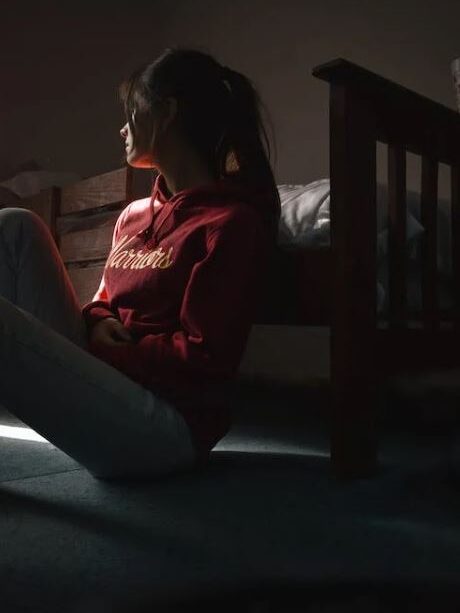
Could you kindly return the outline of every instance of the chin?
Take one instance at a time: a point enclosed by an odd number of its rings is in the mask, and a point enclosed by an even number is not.
[[[158,165],[157,161],[153,160],[150,155],[148,155],[138,152],[135,147],[125,151],[127,164],[135,168],[150,170],[158,169]]]

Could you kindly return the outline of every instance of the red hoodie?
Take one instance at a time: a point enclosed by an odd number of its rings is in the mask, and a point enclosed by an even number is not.
[[[230,430],[232,411],[225,389],[237,373],[246,345],[260,296],[261,282],[266,276],[273,245],[258,209],[267,205],[267,193],[239,185],[231,178],[169,194],[163,174],[157,174],[150,197],[132,202],[119,214],[113,233],[112,248],[107,260],[99,288],[91,301],[81,308],[89,333],[95,323],[108,316],[117,317],[130,332],[134,342],[126,342],[114,347],[93,343],[88,346],[90,351],[154,393],[172,401],[189,426],[198,456],[198,462],[205,461],[213,447]]]

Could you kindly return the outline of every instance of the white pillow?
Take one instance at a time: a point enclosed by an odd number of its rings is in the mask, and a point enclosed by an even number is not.
[[[308,184],[281,184],[277,186],[280,195],[281,205],[281,214],[279,228],[278,241],[280,245],[289,246],[320,246],[329,242],[329,208],[327,202],[329,198],[330,186],[329,179],[321,179]],[[323,207],[327,203],[327,209]]]
[[[278,184],[278,189],[281,201],[281,214],[279,227],[278,242],[281,246],[292,247],[301,247],[305,246],[318,247],[330,245],[330,179],[326,178],[306,184]],[[377,184],[376,196],[377,212],[377,251],[379,259],[387,253],[387,214],[388,190],[385,185]],[[408,190],[407,195],[407,213],[406,236],[408,242],[420,236],[424,231],[423,227],[417,220],[410,211],[418,203],[419,195]]]

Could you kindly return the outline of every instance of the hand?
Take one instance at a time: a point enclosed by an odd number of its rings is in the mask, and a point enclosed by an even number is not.
[[[99,321],[92,329],[90,337],[90,344],[93,345],[102,344],[110,346],[118,346],[121,344],[125,344],[134,342],[128,329],[115,317],[109,317]]]

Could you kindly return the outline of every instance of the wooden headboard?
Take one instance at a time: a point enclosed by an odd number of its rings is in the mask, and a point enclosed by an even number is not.
[[[128,203],[136,199],[146,197],[151,193],[152,173],[126,166],[100,175],[84,179],[61,188],[53,187],[42,190],[39,194],[27,198],[23,198],[18,206],[32,210],[42,218],[50,229],[75,289],[81,305],[91,300],[99,285],[106,259],[110,251],[114,226],[121,211]]]

